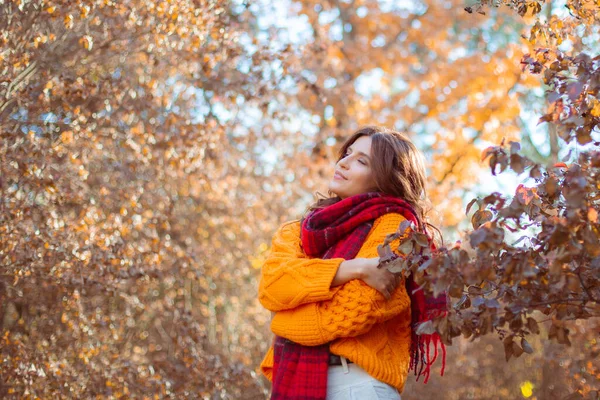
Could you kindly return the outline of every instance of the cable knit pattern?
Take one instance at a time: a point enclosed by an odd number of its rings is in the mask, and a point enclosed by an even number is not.
[[[271,311],[278,311],[292,309],[302,304],[327,300],[331,299],[337,290],[330,290],[331,283],[341,263],[345,259],[341,258],[324,259],[308,258],[301,249],[300,230],[300,222],[296,221],[282,225],[275,234],[272,240],[271,251],[261,270],[261,278],[259,286],[259,300],[264,307]]]
[[[303,253],[300,246],[300,222],[293,222],[283,226],[274,234],[272,252],[263,266],[258,299],[269,310],[276,311],[271,324],[271,330],[278,335],[303,345],[316,345],[331,342],[330,348],[332,353],[344,356],[356,363],[374,377],[395,387],[402,391],[409,368],[410,326],[410,301],[403,281],[397,288],[388,301],[377,291],[360,280],[352,280],[341,286],[330,288],[331,283],[343,259],[309,259]],[[388,213],[376,219],[370,232],[356,257],[360,258],[378,257],[377,248],[384,240],[385,236],[396,231],[404,217],[396,213]],[[261,369],[267,378],[272,379],[273,351],[272,345],[261,364]],[[396,247],[401,239],[397,239],[391,246]]]

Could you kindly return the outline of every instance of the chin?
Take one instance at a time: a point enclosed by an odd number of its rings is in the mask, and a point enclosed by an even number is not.
[[[343,191],[336,190],[335,188],[330,187],[329,190],[332,194],[343,199],[347,197]]]
[[[330,183],[328,186],[328,190],[334,194],[341,197],[339,191],[335,182],[330,182]]]

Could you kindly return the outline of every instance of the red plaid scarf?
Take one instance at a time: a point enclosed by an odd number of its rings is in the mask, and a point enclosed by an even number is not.
[[[426,232],[413,207],[404,200],[377,192],[370,192],[349,197],[322,209],[314,210],[304,219],[301,229],[301,241],[305,254],[310,257],[351,259],[355,257],[371,229],[376,218],[388,213],[399,213]],[[273,369],[272,400],[322,400],[326,398],[329,343],[318,346],[304,346],[277,336],[274,345],[274,364]],[[416,335],[415,328],[418,324],[444,314],[447,309],[446,294],[442,294],[436,298],[426,296],[410,276],[406,281],[407,290],[411,298],[412,326],[412,337],[410,355],[410,369],[414,369],[417,379],[424,374],[426,384],[430,373],[430,367],[438,355],[437,343],[441,344],[442,354],[442,376],[445,364],[445,347],[437,333],[429,335]],[[430,344],[434,345],[435,352],[432,359],[430,352]]]

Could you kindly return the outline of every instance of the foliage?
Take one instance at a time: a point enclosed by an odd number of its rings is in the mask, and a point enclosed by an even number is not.
[[[216,100],[260,106],[259,92],[277,96],[273,80],[262,77],[274,53],[260,46],[251,53],[242,42],[248,31],[230,5],[214,1],[189,2],[19,1],[2,4],[0,15],[2,54],[0,177],[0,242],[2,325],[0,398],[126,398],[131,397],[196,398],[222,392],[262,396],[263,389],[247,366],[265,351],[255,344],[269,341],[260,328],[265,321],[252,290],[238,290],[239,286],[255,287],[255,272],[246,257],[260,247],[267,233],[287,208],[285,182],[276,172],[268,177],[260,152],[264,136],[259,125],[247,130],[238,122],[225,124],[214,115]],[[254,320],[242,331],[230,331],[247,317]],[[239,63],[250,63],[245,74],[236,67]]]
[[[600,392],[600,372],[594,362],[600,353],[596,334],[600,307],[600,227],[598,216],[600,209],[600,142],[591,139],[597,133],[600,120],[594,108],[598,103],[599,57],[592,58],[584,52],[569,55],[553,47],[535,48],[535,56],[525,55],[522,62],[532,73],[541,73],[548,88],[549,111],[539,121],[553,124],[561,139],[593,146],[578,153],[568,165],[563,162],[545,167],[520,154],[520,145],[516,142],[489,147],[483,151],[482,160],[488,160],[493,176],[510,168],[518,175],[527,171],[533,185],[518,185],[514,196],[509,197],[497,192],[472,200],[466,208],[467,214],[476,203],[479,209],[471,217],[473,229],[467,236],[468,243],[431,251],[423,234],[414,230],[400,246],[410,256],[393,260],[388,269],[405,274],[413,273],[419,283],[426,285],[435,294],[445,290],[454,301],[449,315],[419,329],[425,332],[439,331],[444,341],[449,345],[458,336],[475,339],[493,332],[503,341],[506,361],[535,351],[527,339],[534,335],[541,335],[540,318],[550,323],[543,333],[550,341],[569,346],[575,341],[584,358],[577,370],[569,398],[592,397]],[[544,29],[553,31],[553,45],[560,44],[560,38],[572,35],[575,24],[564,23],[557,31],[555,18],[544,25],[538,21],[532,28],[531,38]],[[579,8],[571,1],[568,6],[579,24],[598,19],[598,9]],[[510,3],[521,15],[535,2]],[[573,320],[586,323],[589,330],[580,331],[568,323]],[[396,235],[390,235],[380,250],[388,258],[392,254],[387,243]],[[538,6],[533,6],[534,12],[539,12]]]

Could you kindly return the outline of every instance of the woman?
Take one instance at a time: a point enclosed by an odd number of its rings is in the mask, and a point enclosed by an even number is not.
[[[388,234],[396,232],[402,220],[409,219],[424,230],[425,170],[422,155],[404,134],[376,127],[367,127],[357,131],[343,145],[329,186],[330,198],[321,199],[311,207],[305,218],[282,225],[273,237],[271,252],[263,266],[259,288],[259,300],[264,307],[274,312],[271,327],[276,337],[261,365],[261,370],[273,383],[272,399],[399,399],[410,368],[418,375],[429,375],[431,361],[428,347],[425,355],[422,338],[415,336],[414,323],[443,314],[446,306],[444,295],[427,303],[421,291],[408,293],[404,279],[380,267],[377,249]],[[435,344],[439,338],[434,334],[426,338]],[[401,238],[391,243],[391,249],[396,249]]]

